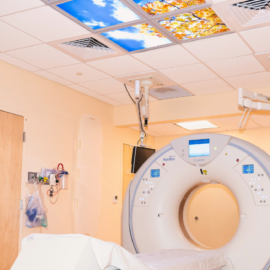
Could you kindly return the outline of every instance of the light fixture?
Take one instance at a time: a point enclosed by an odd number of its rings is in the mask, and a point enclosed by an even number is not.
[[[175,123],[175,124],[188,130],[193,130],[204,129],[217,128],[219,127],[215,125],[206,120],[201,120],[203,121],[195,121],[189,122]]]

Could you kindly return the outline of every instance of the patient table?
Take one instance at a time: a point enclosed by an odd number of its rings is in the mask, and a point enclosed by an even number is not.
[[[148,253],[134,255],[115,243],[101,241],[101,240],[82,235],[55,235],[33,234],[23,239],[22,249],[11,270],[88,270],[114,270],[118,269],[125,270],[220,270],[226,263],[227,259],[225,255],[217,251],[164,250]]]

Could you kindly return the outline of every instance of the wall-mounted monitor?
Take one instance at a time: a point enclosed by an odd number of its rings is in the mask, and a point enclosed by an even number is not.
[[[155,149],[148,148],[136,146],[133,148],[132,159],[131,163],[132,163],[131,173],[136,173],[139,169],[144,163],[147,159],[155,153]]]

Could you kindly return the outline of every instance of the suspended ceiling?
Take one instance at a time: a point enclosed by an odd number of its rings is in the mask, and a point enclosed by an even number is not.
[[[166,33],[166,37],[172,42],[168,45],[151,50],[130,52],[127,51],[100,34],[103,30],[93,31],[55,9],[55,1],[26,0],[22,1],[10,0],[2,0],[0,12],[0,59],[53,81],[115,106],[132,104],[121,81],[123,76],[152,72],[156,72],[166,77],[169,82],[167,86],[178,85],[195,96],[214,93],[233,91],[240,87],[249,89],[270,86],[270,25],[267,21],[262,24],[251,27],[244,27],[224,8],[238,1],[207,1],[202,7],[211,6],[231,30],[229,33],[183,42],[177,39],[173,35]],[[60,47],[59,44],[88,37],[93,37],[113,49],[116,53],[111,55],[85,60]],[[142,17],[141,22],[149,20],[154,23],[154,19],[149,17],[139,8],[135,9],[133,1],[127,0],[121,1]],[[154,126],[148,131],[161,135],[166,135]],[[255,119],[252,127],[262,126]],[[165,33],[161,26],[155,25],[160,32]],[[216,124],[223,130],[227,128],[222,124]],[[133,96],[134,89],[129,86],[129,90]],[[158,101],[153,96],[151,102]],[[129,23],[122,26],[132,25]],[[176,127],[170,126],[171,130]],[[170,133],[174,133],[173,129]]]

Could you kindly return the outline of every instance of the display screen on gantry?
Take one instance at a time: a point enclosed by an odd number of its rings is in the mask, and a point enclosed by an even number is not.
[[[242,167],[243,171],[242,169],[243,174],[253,174],[254,172],[254,165],[252,164],[248,164],[250,165],[243,165]]]
[[[189,140],[189,157],[194,157],[209,156],[210,154],[210,139],[200,139],[198,140]]]

